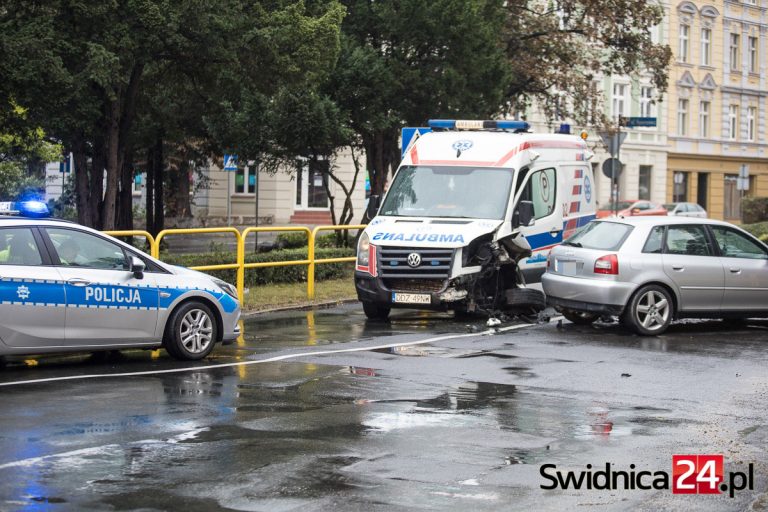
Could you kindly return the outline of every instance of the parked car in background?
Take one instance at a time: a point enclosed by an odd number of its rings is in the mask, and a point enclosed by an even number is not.
[[[738,227],[720,221],[682,217],[631,217],[593,221],[562,244],[551,249],[542,283],[548,302],[574,323],[589,324],[604,315],[618,316],[621,322],[642,335],[658,335],[665,331],[673,319],[687,317],[741,318],[768,317],[768,246]]]
[[[596,217],[599,218],[604,218],[609,217],[613,215],[612,204],[610,201],[605,204],[601,206],[597,212]],[[622,211],[628,208],[638,201],[632,200],[619,200],[617,206],[617,211]]]
[[[702,218],[707,218],[707,213],[705,209],[696,203],[679,202],[677,203],[668,203],[664,205],[669,215]]]
[[[633,216],[644,216],[667,215],[667,209],[663,206],[659,204],[644,200],[624,200],[618,202],[618,216],[626,217]],[[612,214],[609,203],[607,210],[603,209],[598,211],[597,218],[603,218],[610,217]]]

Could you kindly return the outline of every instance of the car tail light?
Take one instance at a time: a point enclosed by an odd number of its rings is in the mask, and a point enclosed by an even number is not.
[[[612,254],[604,256],[597,259],[594,266],[594,273],[599,274],[616,275],[619,273],[618,258],[616,254]]]

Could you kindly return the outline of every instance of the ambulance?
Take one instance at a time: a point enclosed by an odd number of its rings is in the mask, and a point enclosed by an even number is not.
[[[431,130],[410,143],[384,197],[371,196],[368,207],[370,221],[358,241],[355,282],[358,297],[368,319],[386,319],[392,308],[410,308],[434,310],[452,310],[459,314],[478,312],[494,316],[503,311],[519,314],[531,314],[545,307],[545,298],[540,291],[525,287],[527,282],[538,282],[545,269],[549,250],[595,217],[594,179],[589,159],[593,156],[580,136],[565,134],[532,134],[524,121],[429,120]]]

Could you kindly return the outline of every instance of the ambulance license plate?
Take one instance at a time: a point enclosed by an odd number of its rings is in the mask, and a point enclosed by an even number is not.
[[[431,304],[431,296],[428,294],[418,294],[406,293],[392,292],[392,303],[417,304]]]

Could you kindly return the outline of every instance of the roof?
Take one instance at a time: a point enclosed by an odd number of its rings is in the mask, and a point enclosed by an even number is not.
[[[595,220],[599,222],[616,222],[625,224],[638,226],[651,224],[660,225],[689,224],[707,224],[716,225],[733,226],[733,224],[723,221],[712,219],[678,216],[652,215],[647,216],[613,217],[608,217]]]
[[[48,218],[36,218],[12,215],[0,215],[0,226],[10,226],[22,224],[29,225],[65,225],[70,226],[74,224],[78,225],[72,221],[47,217]],[[86,227],[84,226],[77,225],[81,227]]]

